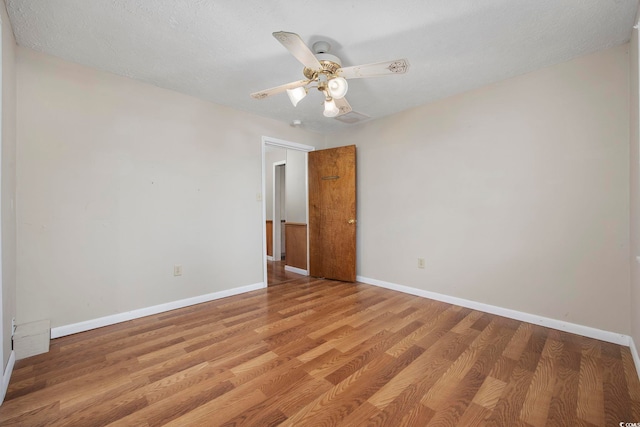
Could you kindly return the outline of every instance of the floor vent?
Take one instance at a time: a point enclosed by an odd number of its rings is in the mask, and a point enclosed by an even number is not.
[[[43,320],[22,324],[18,324],[13,339],[14,349],[17,360],[48,352],[50,340],[50,320]]]

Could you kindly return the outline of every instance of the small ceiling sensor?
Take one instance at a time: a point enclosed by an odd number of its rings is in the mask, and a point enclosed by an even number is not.
[[[302,125],[302,121],[298,119],[294,119],[290,124],[290,126],[294,127],[298,127]]]

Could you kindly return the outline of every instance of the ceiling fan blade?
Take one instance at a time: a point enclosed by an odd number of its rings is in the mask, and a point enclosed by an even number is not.
[[[346,78],[344,79],[363,78],[392,75],[395,74],[403,74],[407,72],[409,67],[408,61],[405,59],[397,59],[397,60],[349,67],[341,68],[336,71],[337,75]]]
[[[272,33],[275,38],[299,61],[306,67],[315,70],[322,69],[322,66],[311,50],[307,47],[298,34],[280,31]]]
[[[339,110],[339,112],[337,116],[336,117],[346,114],[352,111],[352,108],[346,99],[344,97],[340,99],[334,99],[336,106]]]
[[[311,82],[310,80],[301,80],[282,85],[272,88],[253,93],[250,96],[255,99],[261,99],[277,94],[281,93],[289,89],[293,89],[295,88],[304,86]]]

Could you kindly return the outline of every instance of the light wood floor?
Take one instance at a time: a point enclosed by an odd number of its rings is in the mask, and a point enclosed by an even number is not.
[[[317,426],[387,426],[476,425],[509,426],[618,426],[620,422],[640,422],[640,386],[628,348],[375,287],[304,278],[249,293],[54,340],[49,353],[16,362],[5,403],[0,408],[0,425],[43,426],[97,426],[110,424],[122,426],[188,425]]]
[[[281,284],[295,279],[299,279],[305,277],[299,274],[288,271],[284,268],[286,263],[284,259],[280,261],[267,261],[267,268],[268,284],[269,286]]]

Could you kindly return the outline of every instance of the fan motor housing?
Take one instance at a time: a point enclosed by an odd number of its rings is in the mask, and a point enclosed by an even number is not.
[[[303,69],[303,73],[308,79],[313,80],[316,78],[319,73],[324,73],[333,75],[341,66],[338,58],[334,58],[339,61],[338,62],[330,60],[324,59],[319,59],[319,61],[322,66],[322,70],[316,70],[306,67]]]

